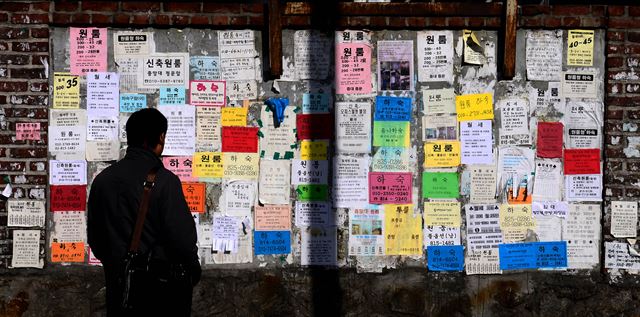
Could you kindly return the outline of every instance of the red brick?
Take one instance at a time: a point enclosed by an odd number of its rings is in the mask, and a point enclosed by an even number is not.
[[[370,25],[372,26],[385,27],[387,24],[387,18],[383,16],[374,16],[370,17]]]
[[[44,66],[45,64],[48,65],[49,61],[48,60],[49,55],[34,55],[36,54],[32,55],[32,61],[31,65]],[[46,61],[46,63],[44,62]]]
[[[581,23],[581,27],[588,28],[595,28],[602,27],[606,26],[606,18],[596,17],[582,17],[581,19],[580,17]]]
[[[44,82],[39,82],[41,83],[31,83],[29,86],[29,90],[32,92],[48,92],[49,88],[49,87],[48,83]]]
[[[640,45],[636,44],[637,45],[630,44],[628,45],[626,45],[624,52],[626,54],[640,54]]]
[[[32,3],[31,6],[31,11],[50,11],[50,5],[51,3],[47,1],[48,2],[40,2]]]
[[[6,81],[2,81],[4,82],[0,82],[0,92],[12,92],[27,91],[27,86],[28,88],[27,82],[20,82]]]
[[[523,5],[521,8],[521,14],[524,16],[529,16],[541,14],[549,14],[551,10],[550,6],[546,5]]]
[[[444,17],[433,17],[429,20],[431,20],[431,25],[435,27],[444,27],[447,25],[446,22],[446,18]]]
[[[580,18],[574,17],[565,17],[561,20],[563,20],[563,26],[570,27],[576,27],[580,26]]]
[[[47,14],[13,14],[11,20],[13,24],[44,24],[49,23],[49,15]]]
[[[113,12],[118,10],[119,2],[117,1],[82,1],[82,10],[85,11],[94,11]]]
[[[47,149],[45,148],[12,148],[14,149],[9,149],[9,157],[14,158],[46,158],[47,156]]]
[[[49,36],[49,29],[47,28],[32,28],[30,29],[31,35],[31,37],[36,38],[48,38]]]
[[[473,27],[480,27],[484,26],[485,19],[481,17],[469,17],[468,20],[468,26]]]
[[[8,42],[0,41],[0,52],[9,50],[10,47]]]
[[[227,25],[229,22],[229,17],[227,16],[213,16],[211,20],[211,24],[214,25]]]
[[[202,12],[210,13],[225,14],[239,14],[242,12],[242,8],[240,4],[225,3],[205,2],[203,5]],[[261,10],[258,12],[262,12]]]
[[[622,57],[610,57],[606,59],[607,68],[619,68],[624,66],[624,58]]]
[[[618,31],[607,31],[607,40],[610,41],[624,41],[626,32]]]
[[[44,79],[46,78],[46,74],[44,69],[36,68],[21,68],[17,69],[12,69],[11,72],[11,78],[18,79]]]
[[[54,4],[54,11],[70,12],[78,11],[79,3],[75,1],[55,1]]]
[[[189,16],[183,15],[174,15],[172,18],[172,25],[184,26],[189,24]]]
[[[605,156],[608,158],[624,158],[626,157],[622,149],[623,148],[619,148],[607,147],[605,150]]]
[[[625,7],[623,6],[608,6],[608,10],[609,16],[621,16],[625,14]]]
[[[560,18],[547,16],[544,21],[545,23],[545,27],[555,28],[563,26]]]
[[[356,26],[361,27],[369,25],[369,17],[357,16],[355,17],[351,17],[349,18],[349,22],[351,26]],[[403,22],[405,21],[404,18],[399,18],[403,20]]]
[[[607,54],[620,54],[624,52],[624,45],[622,44],[608,44],[607,47]]]
[[[640,16],[640,6],[629,6],[628,9],[628,14],[631,16]]]
[[[151,16],[149,15],[134,15],[132,18],[131,24],[136,25],[146,25],[150,24],[150,20]]]
[[[574,5],[554,5],[552,9],[552,13],[553,15],[564,16],[587,15],[591,13],[591,9],[589,5],[582,6]]]
[[[620,94],[623,92],[623,85],[619,83],[610,83],[608,84],[607,85],[607,93],[611,95],[615,95]]]
[[[48,183],[48,179],[46,175],[31,175],[27,174],[26,177],[26,182],[25,182],[21,184],[28,185],[47,185]],[[20,176],[17,175],[12,175],[11,178],[12,178],[12,182],[14,183],[16,182],[16,178]]]
[[[309,17],[307,16],[299,15],[295,15],[293,16],[287,17],[287,26],[291,26],[302,27],[308,26],[310,24]],[[217,20],[215,19],[221,18],[218,16],[214,16],[213,19],[214,23],[212,24],[218,24],[214,22]]]
[[[195,25],[208,25],[209,23],[209,17],[207,16],[192,16],[191,19],[190,24]]]
[[[161,9],[161,4],[158,2],[144,1],[146,2],[137,2],[125,1],[127,2],[122,2],[121,9],[122,11],[127,12],[139,12],[160,11]]]
[[[592,5],[592,16],[605,16],[606,8],[606,6],[602,5]]]
[[[630,31],[628,32],[627,33],[627,38],[629,42],[636,42],[636,43],[640,42],[640,32],[634,32]]]
[[[108,24],[112,23],[113,15],[97,14],[92,14],[91,17],[92,22],[90,23],[97,24]]]
[[[230,25],[237,26],[246,26],[248,21],[247,17],[245,16],[233,16],[235,17],[230,17],[229,22]]]
[[[7,96],[0,96],[0,104],[6,104],[7,102]]]
[[[626,111],[627,119],[632,120],[636,120],[640,119],[640,110],[628,110]]]
[[[0,171],[9,172],[25,171],[25,162],[23,161],[3,161],[1,162],[0,163]],[[5,135],[7,136],[3,136],[3,138],[0,142],[4,144],[11,144],[13,136]],[[9,142],[4,143],[4,137],[7,137]]]
[[[119,24],[129,24],[130,18],[131,17],[127,14],[121,13],[114,16],[114,23]]]
[[[162,25],[169,25],[170,23],[170,17],[167,15],[156,15],[154,21],[155,24]]]
[[[242,13],[263,13],[264,7],[264,5],[263,4],[259,2],[260,3],[253,3],[243,4],[242,7]]]
[[[447,20],[447,26],[452,27],[462,27],[466,26],[466,19],[463,17],[449,17]]]
[[[11,118],[40,119],[48,119],[48,115],[47,108],[5,108],[6,116]],[[41,130],[45,131],[47,122],[41,122]],[[45,96],[41,96],[44,98]]]
[[[53,13],[52,18],[52,22],[55,24],[66,24],[70,23],[71,19],[71,15],[69,14]]]
[[[521,18],[520,21],[519,25],[523,27],[539,27],[543,26],[543,19],[540,17],[532,17],[530,18]]]
[[[15,105],[22,105],[43,106],[48,106],[48,96],[44,95],[16,95],[11,97],[10,102]],[[27,116],[30,113],[31,109],[23,109],[24,115],[21,116]],[[21,109],[14,109],[14,116],[20,116],[17,111]]]
[[[29,36],[29,32],[27,28],[11,28],[3,27],[1,28],[0,29],[0,39],[21,39],[28,38]]]
[[[485,27],[493,28],[497,28],[501,27],[501,19],[497,17],[492,17],[488,18],[485,18]]]
[[[13,51],[18,52],[47,52],[49,49],[49,43],[47,42],[13,42],[12,45]]]
[[[622,110],[617,110],[607,109],[607,119],[622,120],[624,111]]]
[[[407,25],[410,27],[424,27],[428,25],[428,18],[424,17],[408,17],[407,20]]]
[[[30,56],[28,55],[0,55],[0,65],[28,65],[30,60]]]
[[[32,171],[47,171],[48,167],[48,165],[47,161],[39,161],[41,162],[35,161],[31,161],[33,162],[29,162],[29,170]],[[43,166],[44,164],[44,170],[41,170],[40,167]]]
[[[197,13],[201,12],[201,3],[199,2],[167,2],[169,3],[164,3],[164,11],[167,12],[192,13]]]
[[[407,26],[407,21],[404,17],[390,16],[389,15],[388,22],[388,26],[394,28],[406,28]],[[352,21],[353,18],[350,18],[350,26],[353,26]]]
[[[258,27],[262,27],[264,24],[264,16],[262,15],[259,15],[255,16],[249,16],[248,18],[249,20],[248,25]]]
[[[5,3],[0,2],[0,11],[19,12],[25,12],[29,11],[30,6],[28,2],[3,2]]]
[[[0,22],[4,22],[8,21],[8,14],[4,13],[0,13]]]
[[[74,14],[72,18],[72,22],[78,24],[89,24],[91,21],[91,16],[90,14],[82,13],[76,13],[78,14]]]

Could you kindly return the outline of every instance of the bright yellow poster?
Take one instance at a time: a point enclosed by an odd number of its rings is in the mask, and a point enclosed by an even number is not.
[[[472,94],[456,96],[456,108],[458,121],[483,120],[490,120],[494,118],[493,107],[493,97],[491,93],[484,93],[482,94]]]
[[[413,204],[399,205],[388,204],[390,205],[384,205],[385,221],[385,245],[386,255],[422,255],[422,218],[418,215],[414,215]]]
[[[79,76],[73,75],[69,73],[54,73],[53,108],[60,109],[78,109],[80,104],[80,89]]]
[[[529,204],[512,205],[508,204],[502,204],[500,207],[499,218],[500,216],[500,225],[503,236],[503,242],[515,242],[522,241],[526,238],[527,229],[535,230],[536,224],[535,219],[533,218],[531,205]]]
[[[567,66],[593,66],[594,33],[594,30],[569,30],[567,40]]]
[[[424,215],[425,225],[430,226],[460,227],[461,219],[461,206],[460,202],[437,202],[425,202],[424,209]]]
[[[425,158],[424,167],[456,167],[460,165],[460,141],[434,141],[432,142],[425,142],[424,148]]]
[[[239,179],[256,180],[258,179],[259,163],[259,153],[246,153],[224,152],[223,155],[223,176],[227,179]]]
[[[193,156],[192,175],[193,177],[204,178],[222,178],[224,174],[223,157],[221,152],[195,152]]]
[[[328,143],[325,141],[316,141],[302,140],[300,146],[300,160],[327,160]]]
[[[221,110],[221,122],[222,126],[238,126],[242,127],[246,126],[248,107],[223,107]]]

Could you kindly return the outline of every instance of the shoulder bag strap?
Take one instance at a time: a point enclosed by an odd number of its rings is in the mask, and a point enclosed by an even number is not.
[[[151,191],[155,184],[155,180],[159,167],[157,166],[152,168],[149,172],[145,181],[143,185],[144,189],[142,199],[139,207],[138,212],[136,223],[130,245],[129,252],[137,252],[138,250],[142,232],[143,227],[148,209]]]

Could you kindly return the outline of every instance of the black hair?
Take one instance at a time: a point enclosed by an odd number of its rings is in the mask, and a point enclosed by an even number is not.
[[[141,147],[151,149],[155,148],[158,143],[159,145],[161,133],[167,133],[168,122],[165,116],[161,112],[154,108],[144,108],[133,113],[127,121],[126,126],[127,142],[128,146]]]

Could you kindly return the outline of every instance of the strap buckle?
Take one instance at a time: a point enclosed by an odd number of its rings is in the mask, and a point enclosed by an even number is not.
[[[155,184],[156,183],[151,181],[145,180],[143,184],[143,187],[147,189],[152,189],[154,186]]]

